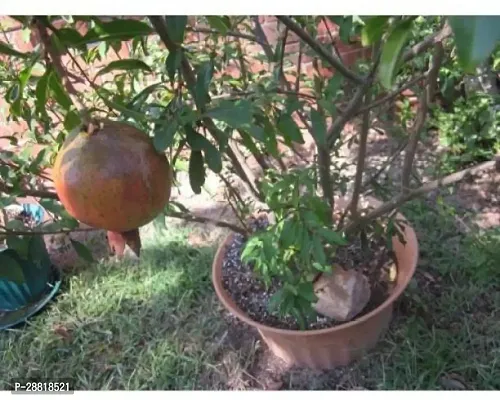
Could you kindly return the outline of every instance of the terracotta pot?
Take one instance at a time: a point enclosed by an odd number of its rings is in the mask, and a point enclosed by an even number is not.
[[[290,365],[303,366],[318,369],[328,369],[346,365],[361,358],[368,350],[374,347],[387,328],[392,316],[394,302],[399,298],[409,283],[416,270],[418,258],[418,244],[415,232],[406,221],[404,234],[406,245],[402,244],[397,237],[393,237],[393,246],[397,261],[397,281],[388,298],[377,308],[353,321],[335,327],[316,330],[305,331],[289,330],[270,327],[253,320],[240,309],[224,288],[222,282],[222,265],[225,254],[233,235],[228,236],[219,248],[215,257],[212,268],[212,277],[215,290],[220,301],[234,316],[256,328],[273,353],[282,359]],[[370,203],[374,205],[379,204],[377,200],[369,199]],[[400,219],[404,219],[402,215],[398,215]]]

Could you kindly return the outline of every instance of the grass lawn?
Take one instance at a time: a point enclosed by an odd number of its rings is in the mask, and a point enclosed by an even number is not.
[[[144,250],[140,265],[109,263],[92,266],[66,278],[57,300],[25,326],[0,334],[0,390],[14,378],[25,377],[53,379],[71,377],[77,389],[218,389],[261,388],[262,376],[257,376],[258,365],[266,355],[265,349],[253,332],[245,332],[233,327],[223,315],[211,285],[210,270],[215,247],[193,248],[187,244],[188,230],[172,229],[149,234],[144,237]],[[316,372],[298,368],[280,371],[276,378],[283,389],[438,389],[443,388],[500,389],[500,230],[481,234],[460,234],[452,218],[417,201],[402,210],[416,228],[421,248],[421,260],[415,280],[398,304],[390,330],[376,349],[355,365],[327,372]]]

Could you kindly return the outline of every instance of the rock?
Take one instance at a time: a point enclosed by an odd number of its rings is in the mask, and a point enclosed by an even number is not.
[[[315,293],[319,300],[314,306],[317,312],[321,314],[339,321],[348,321],[352,319],[362,311],[367,304],[371,295],[371,291],[369,283],[366,277],[360,272],[353,270],[345,270],[339,266],[335,266],[332,275],[323,275],[318,279],[314,285]]]

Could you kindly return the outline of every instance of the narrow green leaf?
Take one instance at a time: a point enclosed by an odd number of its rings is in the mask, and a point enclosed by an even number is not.
[[[90,263],[94,262],[94,260],[91,251],[84,245],[78,241],[71,239],[70,240],[70,241],[74,249],[80,258]]]
[[[174,43],[179,44],[183,42],[184,38],[185,29],[187,22],[187,16],[165,16],[167,31],[170,38]]]
[[[208,22],[212,29],[214,29],[218,31],[224,36],[231,27],[231,25],[229,17],[225,16],[206,16]]]
[[[313,238],[312,243],[313,253],[315,260],[316,261],[322,265],[326,264],[326,256],[321,242],[318,236],[314,235]]]
[[[315,140],[319,146],[326,146],[326,122],[322,115],[315,109],[311,109],[310,115],[312,124],[312,133]]]
[[[6,241],[8,248],[16,251],[19,256],[25,259],[28,258],[29,250],[29,237],[23,236],[7,235]]]
[[[51,92],[56,100],[64,109],[69,110],[72,105],[71,99],[66,92],[57,74],[54,73],[49,76],[49,85]]]
[[[192,151],[189,162],[189,179],[192,190],[196,194],[201,194],[201,189],[205,182],[205,175],[204,160],[203,155],[201,151]]]
[[[137,59],[124,59],[122,60],[118,60],[110,62],[107,66],[103,68],[98,72],[96,76],[108,73],[114,70],[130,71],[131,70],[141,70],[152,73],[152,68],[142,61]]]
[[[209,94],[209,87],[213,76],[214,66],[212,60],[204,63],[200,66],[198,70],[195,91],[195,95],[197,103],[198,108],[203,108],[210,99]]]
[[[377,42],[382,38],[385,29],[390,16],[375,16],[367,19],[362,29],[361,37],[363,46],[367,46]]]
[[[209,142],[209,146],[204,150],[205,159],[208,166],[212,171],[216,173],[220,173],[222,169],[222,159],[221,155],[219,151],[214,145]]]
[[[153,141],[155,148],[158,152],[163,153],[173,142],[175,134],[178,129],[178,124],[176,120],[171,120],[160,125],[155,129],[155,133]]]
[[[396,72],[397,66],[402,50],[408,39],[411,32],[412,20],[408,19],[400,22],[392,29],[383,46],[379,69],[378,75],[381,83],[387,89],[391,89],[393,82],[393,78]]]
[[[0,252],[0,279],[6,279],[14,282],[18,284],[21,284],[25,282],[25,278],[19,257],[13,249],[8,249]]]
[[[158,87],[163,86],[163,82],[159,82],[148,86],[135,95],[126,106],[128,108],[132,108],[137,105],[144,102]]]
[[[47,69],[44,74],[39,80],[36,87],[35,92],[36,99],[35,104],[36,110],[39,114],[46,115],[46,107],[47,99],[49,95],[49,82],[51,74],[53,73],[51,69]]]
[[[70,110],[66,115],[64,122],[64,126],[67,131],[71,131],[80,125],[82,121],[81,120],[80,114],[76,111],[74,110]]]
[[[277,128],[282,134],[285,139],[288,143],[286,144],[290,144],[293,142],[301,144],[305,143],[303,136],[299,128],[293,119],[291,115],[287,114],[281,114],[278,120]]]
[[[33,54],[29,53],[23,53],[18,51],[14,49],[9,45],[2,42],[0,42],[0,52],[1,54],[5,54],[11,56],[22,58],[28,58]]]
[[[82,44],[101,41],[128,40],[141,36],[146,36],[154,32],[150,26],[144,22],[130,19],[117,19],[112,21],[101,23],[90,30],[82,39]]]
[[[500,40],[500,16],[453,16],[447,17],[454,34],[459,62],[464,70],[469,73],[474,73],[476,67],[484,61],[492,52]]]
[[[177,48],[174,52],[169,52],[168,56],[167,56],[165,64],[168,75],[171,82],[174,82],[175,78],[175,75],[181,64],[182,56],[182,50]]]
[[[42,236],[38,235],[35,235],[30,238],[28,250],[29,258],[36,265],[40,268],[45,269],[51,267],[51,262],[49,254],[46,247],[45,242]]]

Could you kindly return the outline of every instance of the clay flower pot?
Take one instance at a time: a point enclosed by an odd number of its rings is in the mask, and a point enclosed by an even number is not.
[[[415,232],[406,220],[404,233],[406,244],[401,243],[397,237],[393,237],[393,247],[397,260],[397,268],[398,272],[396,283],[389,296],[380,306],[365,315],[344,324],[334,327],[307,331],[289,330],[270,327],[253,320],[238,307],[230,295],[223,287],[222,278],[222,265],[228,246],[231,242],[233,235],[229,235],[220,246],[213,262],[212,271],[213,284],[217,295],[222,304],[235,316],[258,330],[263,339],[275,355],[281,358],[290,365],[303,366],[318,369],[328,369],[346,365],[361,358],[368,350],[374,347],[387,328],[391,319],[395,301],[399,298],[408,285],[415,272],[418,259],[418,244]],[[367,199],[373,206],[380,204],[377,200]],[[400,214],[399,219],[405,219]]]

